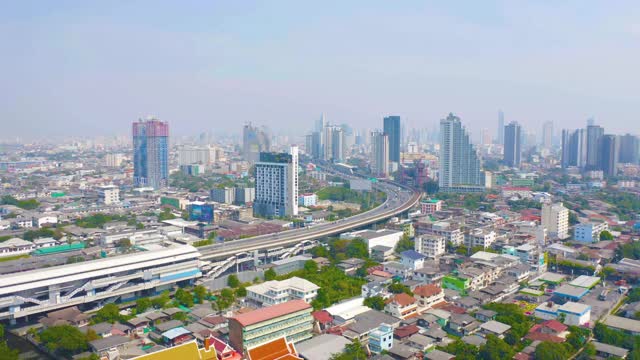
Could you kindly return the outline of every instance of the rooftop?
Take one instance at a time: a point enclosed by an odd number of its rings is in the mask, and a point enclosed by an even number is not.
[[[640,321],[626,318],[612,315],[609,316],[604,319],[604,324],[608,326],[616,329],[623,330],[636,333],[640,333]]]
[[[232,318],[244,326],[248,326],[285,315],[305,310],[310,310],[311,306],[303,300],[295,300],[259,309],[246,313],[237,315]]]
[[[598,277],[583,275],[582,275],[570,282],[569,284],[576,287],[587,288],[591,288],[597,284],[600,280],[600,278]]]

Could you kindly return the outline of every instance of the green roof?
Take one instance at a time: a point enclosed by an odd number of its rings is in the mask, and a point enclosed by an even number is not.
[[[84,249],[86,245],[83,243],[75,243],[71,244],[67,244],[58,246],[47,247],[38,249],[33,252],[33,255],[39,256],[44,255],[48,255],[66,252]]]
[[[421,202],[428,203],[436,203],[440,201],[439,199],[426,199],[428,200],[424,200]]]

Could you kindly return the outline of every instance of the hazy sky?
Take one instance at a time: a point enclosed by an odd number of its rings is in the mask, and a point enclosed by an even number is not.
[[[145,1],[17,1],[0,3],[0,138],[19,136],[128,134],[131,121],[150,113],[169,121],[174,134],[188,134],[211,130],[239,131],[244,121],[266,124],[275,130],[307,130],[322,111],[332,123],[350,123],[356,128],[381,127],[384,114],[400,114],[409,126],[431,127],[449,112],[457,113],[475,134],[484,126],[495,133],[498,109],[503,109],[507,120],[518,120],[528,129],[540,131],[543,121],[554,120],[556,129],[582,126],[591,115],[609,132],[640,132],[640,2],[636,1],[391,1]]]

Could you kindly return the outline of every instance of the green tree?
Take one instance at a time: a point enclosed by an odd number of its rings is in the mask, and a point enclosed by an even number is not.
[[[548,342],[544,341],[538,345],[535,351],[535,360],[563,360],[570,359],[571,355],[567,348],[564,344]]]
[[[171,220],[176,218],[176,217],[171,211],[171,209],[167,208],[166,208],[159,214],[158,219],[160,221]]]
[[[381,311],[384,309],[385,305],[385,299],[380,296],[374,296],[372,297],[366,298],[363,303],[366,306],[372,309]]]
[[[413,250],[414,248],[414,243],[407,234],[404,234],[401,238],[396,245],[395,250],[396,253],[401,253],[404,251],[409,250]]]
[[[233,304],[235,300],[235,296],[234,292],[230,289],[226,288],[221,291],[221,292],[216,302],[219,310],[224,310],[228,308]]]
[[[122,319],[122,315],[120,314],[120,310],[117,305],[113,304],[114,303],[109,303],[102,307],[95,315],[92,319],[92,322],[95,323],[107,322],[112,323],[118,322]]]
[[[178,312],[172,315],[172,317],[173,320],[178,320],[183,322],[187,321],[188,317],[187,313],[183,312]]]
[[[176,292],[174,296],[175,300],[179,302],[182,305],[186,307],[193,307],[194,303],[193,295],[189,292],[181,288],[179,288]]]
[[[208,293],[207,288],[201,285],[198,285],[194,287],[194,291],[193,292],[198,302],[198,303],[202,303],[204,300],[208,298]]]
[[[240,282],[238,278],[235,274],[230,274],[227,280],[227,285],[232,288],[237,288],[240,284]]]
[[[304,269],[305,273],[312,274],[317,273],[319,269],[318,270],[318,266],[316,262],[312,260],[307,260],[304,265]]]
[[[333,354],[330,359],[333,360],[366,360],[368,357],[366,352],[364,348],[358,339],[356,339],[351,343],[346,345],[343,353]]]
[[[7,360],[18,360],[20,355],[19,350],[15,349],[11,349],[8,345],[6,341],[4,341],[0,340],[0,359]]]
[[[264,277],[266,281],[275,280],[277,276],[277,275],[274,269],[272,267],[265,271],[264,276]]]
[[[610,231],[605,230],[601,232],[599,237],[601,241],[611,240],[615,239],[614,238]]]
[[[168,291],[164,291],[161,295],[152,299],[151,300],[153,307],[160,309],[164,307],[170,300],[169,292]]]
[[[136,300],[136,312],[137,314],[141,314],[143,313],[152,306],[152,301],[148,298],[144,298],[144,297]]]
[[[410,288],[409,287],[398,282],[394,282],[388,286],[388,290],[392,293],[396,294],[405,293],[408,295],[413,296],[413,294]]]
[[[117,246],[123,248],[128,249],[132,247],[132,243],[130,239],[128,238],[123,238],[119,240],[118,239]]]
[[[511,359],[515,353],[513,347],[508,344],[503,340],[492,334],[487,336],[487,342],[480,347],[478,354],[478,358],[485,360],[494,360]]]
[[[76,327],[69,325],[62,325],[47,328],[40,333],[39,338],[46,348],[50,351],[66,357],[83,351],[88,349],[88,343],[85,335]]]
[[[330,255],[329,252],[324,246],[320,245],[311,249],[311,254],[315,257],[320,257],[329,258]]]
[[[348,258],[352,258],[367,259],[369,256],[368,246],[364,240],[360,238],[355,238],[350,242],[346,248],[346,255]]]
[[[100,337],[95,330],[94,330],[90,328],[90,329],[87,330],[86,335],[86,339],[88,342],[99,339]]]
[[[235,292],[235,295],[237,298],[242,297],[246,297],[247,295],[247,291],[245,287],[243,286],[241,286],[237,288]]]
[[[455,341],[449,344],[442,349],[442,350],[455,356],[455,360],[476,360],[478,353],[478,348],[473,345],[465,343],[459,339],[456,339]]]

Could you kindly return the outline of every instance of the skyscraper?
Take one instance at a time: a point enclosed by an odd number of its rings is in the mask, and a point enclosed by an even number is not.
[[[571,131],[567,129],[563,129],[561,137],[561,168],[568,168],[571,164]]]
[[[260,152],[260,161],[256,163],[255,199],[253,206],[254,216],[267,217],[283,217],[296,216],[298,213],[298,148],[295,146],[291,146],[289,153],[280,153]]]
[[[512,122],[505,126],[504,133],[504,155],[503,160],[506,166],[517,168],[520,167],[521,157],[521,129],[520,125],[516,122]]]
[[[344,133],[341,127],[328,125],[324,129],[324,146],[323,153],[324,151],[323,159],[327,161],[340,162],[344,160],[345,151],[344,142]]]
[[[599,168],[599,146],[601,137],[604,135],[604,129],[597,125],[587,125],[586,162],[586,168],[590,170],[597,169]]]
[[[498,144],[504,144],[504,126],[505,128],[504,119],[504,114],[502,110],[499,110],[498,115],[498,127],[497,138]]]
[[[388,116],[383,119],[383,130],[384,134],[388,136],[389,142],[389,161],[400,163],[400,154],[401,132],[400,116]]]
[[[542,139],[542,147],[547,149],[551,149],[553,145],[553,123],[552,121],[548,121],[543,124]]]
[[[462,125],[459,117],[449,114],[447,118],[440,121],[440,143],[439,176],[439,185],[441,190],[447,192],[455,192],[484,191],[484,178],[481,166],[481,161],[475,148],[472,144],[466,130]]]
[[[618,139],[620,143],[619,148],[619,162],[622,163],[638,164],[640,159],[640,142],[637,136],[629,134],[626,134],[619,137]]]
[[[386,177],[389,175],[389,136],[380,131],[375,131],[371,133],[371,142],[372,146],[371,155],[371,171],[375,176]]]
[[[578,129],[574,131],[566,129],[563,129],[562,134],[562,146],[561,155],[562,153],[561,165],[564,169],[572,166],[583,167],[586,161],[586,131],[583,129]]]
[[[158,189],[168,186],[169,169],[168,168],[168,151],[169,126],[167,122],[153,118],[144,119],[146,120],[141,119],[133,123],[132,129],[134,156],[134,186],[139,187],[151,187]]]
[[[598,168],[603,171],[604,176],[616,176],[616,168],[618,161],[618,146],[617,137],[614,135],[604,135],[600,138],[599,149],[599,164]]]
[[[260,153],[270,151],[271,142],[267,133],[263,130],[249,123],[244,126],[243,131],[243,156],[246,161],[253,163],[259,160]]]

